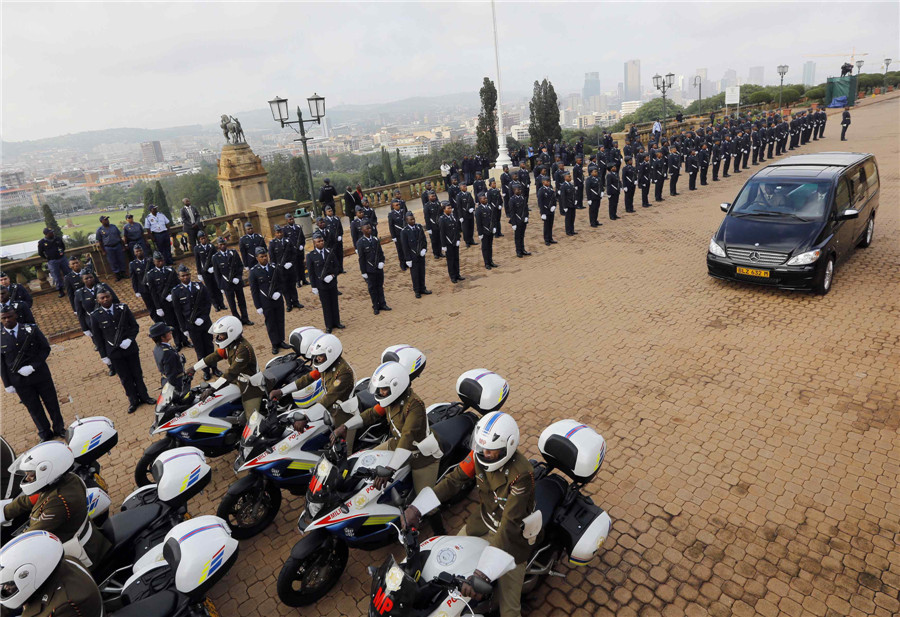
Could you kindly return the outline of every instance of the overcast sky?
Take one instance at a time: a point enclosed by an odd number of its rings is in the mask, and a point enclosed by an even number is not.
[[[275,94],[300,102],[315,91],[327,98],[327,104],[384,102],[412,96],[477,91],[484,75],[495,77],[490,3],[331,3],[38,3],[2,3],[2,139],[18,141],[87,130],[120,127],[156,128],[217,121],[219,116],[265,106]],[[581,89],[585,71],[599,71],[603,90],[614,90],[623,77],[623,62],[639,57],[644,87],[655,72],[693,75],[698,67],[708,68],[710,80],[718,80],[731,67],[745,80],[750,66],[763,65],[767,81],[774,82],[778,63],[791,66],[786,81],[801,82],[803,55],[866,52],[864,72],[880,72],[886,54],[900,66],[900,3],[815,2],[811,3],[519,3],[497,2],[503,91],[530,92],[532,81],[548,76],[560,95]],[[819,82],[835,72],[842,58],[816,58]]]

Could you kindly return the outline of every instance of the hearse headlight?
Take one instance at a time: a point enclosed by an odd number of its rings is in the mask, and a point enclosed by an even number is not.
[[[821,250],[813,250],[796,255],[789,260],[786,265],[792,266],[807,265],[813,263],[821,256]]]
[[[714,238],[711,237],[708,251],[714,255],[721,257],[727,257],[725,250],[716,242]]]

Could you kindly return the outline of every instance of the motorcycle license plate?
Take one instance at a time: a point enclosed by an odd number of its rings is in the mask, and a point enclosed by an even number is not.
[[[208,617],[220,617],[220,613],[210,599],[207,598],[204,602],[203,605],[207,613]]]
[[[95,473],[94,475],[94,479],[100,489],[101,488],[104,492],[108,492],[108,484],[99,474]]]
[[[738,274],[763,278],[770,278],[770,271],[766,270],[745,268],[743,267],[737,267],[736,270],[737,274]]]

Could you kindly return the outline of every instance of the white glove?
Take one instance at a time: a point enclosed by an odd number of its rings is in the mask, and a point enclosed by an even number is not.
[[[384,268],[384,262],[380,262],[377,264],[377,268],[381,270],[382,269]]]
[[[311,288],[312,293],[315,295],[319,295],[319,292],[317,288]]]
[[[166,302],[170,302],[172,301],[172,297],[171,294],[170,294],[165,297]]]
[[[542,214],[541,217],[541,219],[545,221],[547,218],[546,214]]]
[[[495,234],[496,232],[496,228],[492,228],[492,234]]]
[[[326,283],[330,283],[334,278],[334,276],[329,274],[330,275],[325,276],[323,280]]]
[[[89,337],[92,337],[92,332],[89,330],[85,330],[87,331],[83,331],[83,334]]]
[[[405,262],[407,266],[407,267],[411,267],[412,265],[412,261],[407,261]]]
[[[447,248],[442,246],[441,251],[442,254],[446,254],[447,250]]]
[[[526,223],[530,220],[529,219],[527,216],[524,220],[525,224]]]
[[[342,240],[342,236],[338,236],[337,239],[338,242],[341,242]]]
[[[464,219],[462,218],[460,218],[459,221],[461,223],[463,223]]]
[[[16,393],[16,391],[14,387],[13,386],[9,386],[5,388],[5,389],[7,393],[12,394]]]
[[[457,247],[460,246],[460,242],[458,239],[455,244]]]
[[[157,315],[161,317],[164,316],[164,312],[163,309],[157,309],[156,312]],[[90,334],[88,333],[86,332],[86,334]]]
[[[392,242],[395,243],[397,243],[397,239],[396,238],[392,238]],[[430,234],[430,231],[429,232]]]
[[[257,308],[259,309],[256,309],[258,314],[263,315],[264,311],[262,308]]]
[[[474,213],[474,209],[472,208],[471,207],[468,211],[470,212],[468,213]]]
[[[288,270],[292,267],[292,263],[291,262],[287,262],[284,264],[284,268],[287,270]]]
[[[551,212],[555,212],[556,208],[556,206],[551,206],[550,210]]]
[[[272,299],[277,301],[281,296],[280,292],[276,292],[272,294]]]
[[[20,368],[16,371],[23,377],[27,377],[32,374],[36,370],[30,365],[26,365]]]
[[[201,326],[203,323],[203,319],[198,317],[199,318],[196,318],[194,322],[196,326]]]
[[[589,207],[590,206],[594,205],[593,204],[593,200],[588,200]]]
[[[240,280],[239,278],[233,278],[232,281],[233,284],[238,284]]]
[[[512,228],[514,232],[517,228],[517,226],[515,225],[510,226],[512,227]]]
[[[101,360],[105,365],[109,366],[111,365],[111,361],[106,357],[101,358]]]
[[[420,256],[424,257],[426,253],[426,249],[422,249],[420,252]]]
[[[605,196],[606,195],[605,192],[601,192],[601,198]]]
[[[214,269],[215,268],[211,267],[207,269],[208,274],[209,273],[212,274],[214,273]]]
[[[426,230],[429,235],[433,234],[432,233],[432,230],[428,229],[430,230]],[[395,241],[396,243],[396,240]]]
[[[362,273],[362,277],[363,277],[365,281],[366,280],[368,279],[368,274],[366,273]]]
[[[354,252],[357,256],[358,254],[358,250],[355,250]]]
[[[119,347],[124,350],[129,348],[132,342],[132,340],[127,338],[120,342]]]
[[[135,293],[135,295],[137,298],[141,298],[142,297],[140,293]]]

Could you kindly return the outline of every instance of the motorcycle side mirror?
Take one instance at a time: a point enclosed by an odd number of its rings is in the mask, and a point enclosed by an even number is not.
[[[326,426],[331,427],[335,424],[334,423],[330,413],[326,410],[323,414],[323,421]]]
[[[391,504],[403,510],[405,504],[401,496],[396,488],[391,488],[390,494]]]
[[[727,212],[728,208],[730,207],[730,203],[726,202],[724,202],[720,204],[720,208],[723,212]]]
[[[371,565],[367,567],[367,571],[370,577],[374,578],[377,573],[377,568],[374,566],[371,566]]]

